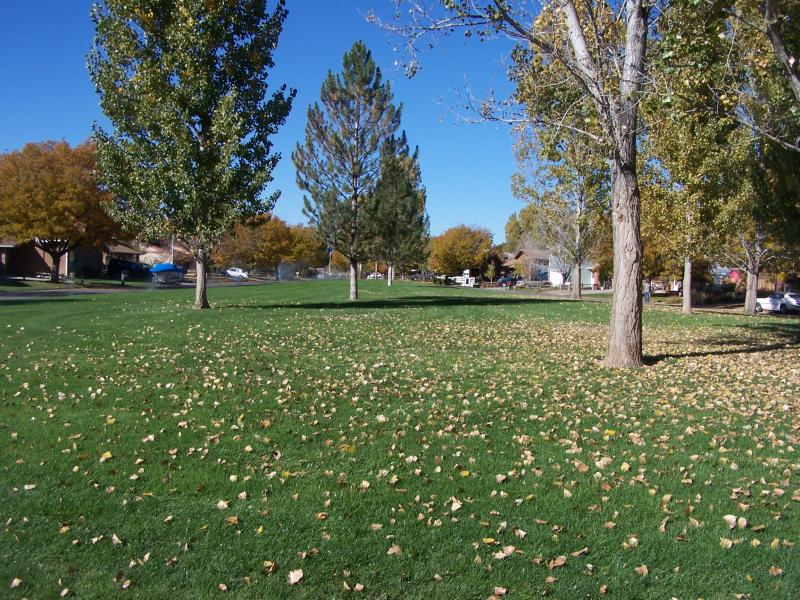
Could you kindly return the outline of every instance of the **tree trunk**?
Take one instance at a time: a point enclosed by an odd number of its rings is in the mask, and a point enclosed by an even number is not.
[[[387,287],[391,287],[393,283],[394,274],[394,270],[393,266],[390,262],[387,266]]]
[[[756,315],[756,302],[758,286],[758,270],[754,270],[752,271],[748,270],[747,275],[746,296],[745,298],[744,313],[750,315]]]
[[[580,262],[576,262],[573,268],[572,287],[572,291],[571,295],[573,299],[579,300],[582,298],[581,281],[581,271],[582,265]]]
[[[349,300],[353,301],[358,299],[358,262],[354,259],[350,259],[350,283]]]
[[[692,264],[691,257],[687,256],[685,259],[682,286],[683,293],[682,304],[682,313],[686,315],[692,315]]]
[[[200,251],[195,255],[196,263],[196,279],[195,298],[194,309],[210,309],[207,297],[207,263],[208,259],[207,255],[204,251]]]
[[[50,256],[52,263],[50,273],[49,281],[57,284],[60,280],[60,265],[61,259],[64,255],[64,253],[47,252]]]
[[[609,367],[635,367],[643,365],[642,346],[642,300],[641,293],[642,271],[642,248],[640,234],[640,196],[635,167],[635,146],[627,149],[634,160],[623,161],[617,156],[612,162],[612,198],[613,210],[612,217],[614,256],[613,265],[613,286],[610,327],[607,352],[604,362]],[[630,143],[636,143],[631,137]]]

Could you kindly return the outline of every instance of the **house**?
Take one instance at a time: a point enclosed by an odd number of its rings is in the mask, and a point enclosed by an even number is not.
[[[20,244],[11,239],[0,240],[0,274],[11,276],[33,277],[50,273],[52,266],[52,260],[49,255],[34,245],[31,241]],[[66,257],[62,257],[59,267],[59,273],[66,272]]]
[[[561,266],[561,262],[553,257],[550,257],[548,280],[555,287],[560,287],[571,284],[572,275],[571,274],[572,266]],[[600,289],[600,284],[599,271],[596,262],[586,262],[582,263],[580,280],[582,288],[587,288]],[[563,271],[569,271],[569,276],[570,280],[565,282]]]
[[[537,248],[530,248],[526,250],[521,250],[511,253],[503,253],[503,259],[502,266],[505,272],[514,271],[524,278],[530,280],[540,280],[544,281],[548,279],[549,271],[550,255],[544,250]]]
[[[0,276],[5,276],[8,272],[9,251],[16,245],[14,241],[10,240],[0,239]]]
[[[95,277],[102,276],[110,260],[114,259],[151,264],[170,262],[183,265],[187,265],[192,262],[192,255],[186,246],[175,241],[173,248],[169,242],[154,242],[118,241],[105,244],[100,249],[89,246],[81,245],[74,248],[61,258],[58,270],[60,276]],[[52,261],[49,255],[34,245],[32,241],[19,244],[15,240],[3,239],[0,243],[0,276],[36,277],[51,273]]]
[[[547,281],[557,288],[571,283],[564,281],[564,272],[570,273],[573,265],[563,265],[561,261],[542,248],[529,248],[512,253],[504,253],[503,268],[507,270],[513,270],[520,274],[524,279],[530,280]],[[587,261],[582,265],[581,274],[581,287],[599,287],[599,273],[596,262]]]

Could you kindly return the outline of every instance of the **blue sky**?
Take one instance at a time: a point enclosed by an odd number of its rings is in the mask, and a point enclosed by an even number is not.
[[[391,80],[396,102],[403,104],[403,126],[412,144],[419,145],[423,179],[428,192],[428,207],[433,235],[459,223],[489,227],[498,243],[503,241],[506,218],[522,206],[510,193],[510,177],[515,168],[509,127],[493,124],[466,124],[458,118],[459,94],[467,85],[480,94],[490,89],[508,91],[503,60],[511,48],[501,40],[482,44],[456,35],[423,54],[423,69],[410,81],[394,63],[400,58],[393,49],[400,41],[365,21],[363,16],[371,9],[380,14],[391,15],[392,0],[287,0],[289,12],[275,58],[276,66],[271,76],[275,85],[285,83],[298,90],[292,113],[275,139],[275,149],[284,156],[275,171],[272,187],[282,192],[274,213],[292,223],[305,222],[302,212],[302,194],[295,184],[295,170],[289,155],[297,142],[303,140],[307,106],[318,99],[321,82],[329,70],[340,71],[342,56],[357,39],[365,40],[387,80]],[[92,25],[88,15],[91,0],[41,0],[26,2],[0,1],[0,151],[18,149],[27,142],[62,138],[73,144],[88,138],[93,121],[106,125],[85,68],[85,57],[92,40]]]

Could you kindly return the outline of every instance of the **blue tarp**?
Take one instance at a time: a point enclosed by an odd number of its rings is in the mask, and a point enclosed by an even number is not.
[[[162,263],[153,266],[150,270],[151,273],[174,272],[173,271],[179,272],[183,272],[183,269],[171,263]]]

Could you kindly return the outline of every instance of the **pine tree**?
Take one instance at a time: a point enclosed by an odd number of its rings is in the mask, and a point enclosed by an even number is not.
[[[190,247],[197,263],[196,308],[207,308],[206,275],[213,247],[237,222],[269,212],[280,193],[262,196],[281,155],[272,152],[271,137],[288,116],[295,92],[282,86],[268,97],[268,72],[274,65],[272,57],[287,13],[283,0],[270,15],[266,0],[197,1],[193,0],[106,0],[91,9],[96,31],[88,68],[100,97],[101,107],[115,127],[111,134],[96,125],[95,132],[100,170],[107,186],[119,199],[117,214],[130,229],[152,238],[173,233]]]
[[[399,139],[390,138],[384,146],[381,164],[381,174],[375,190],[366,206],[366,213],[370,239],[369,246],[371,258],[388,263],[387,285],[392,286],[396,267],[423,260],[429,239],[429,220],[425,210],[426,193],[421,184],[421,173],[418,160],[418,148],[411,154],[404,132]]]
[[[348,259],[350,266],[350,301],[358,298],[358,263],[365,258],[364,206],[378,182],[381,166],[381,149],[399,128],[401,109],[393,105],[390,84],[382,82],[382,76],[365,44],[359,40],[343,58],[343,70],[340,75],[329,72],[322,86],[320,96],[321,107],[316,103],[308,109],[305,143],[297,146],[292,156],[297,172],[298,186],[307,193],[304,211],[323,239]]]

